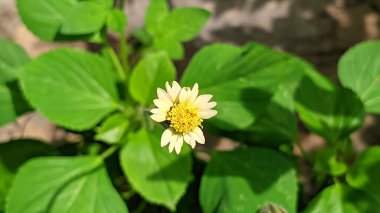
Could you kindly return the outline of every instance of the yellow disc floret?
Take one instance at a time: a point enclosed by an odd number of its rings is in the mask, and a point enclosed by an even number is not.
[[[195,129],[196,127],[200,126],[203,121],[198,113],[196,108],[188,104],[183,103],[179,103],[173,105],[167,115],[167,119],[170,123],[170,127],[174,128],[176,132],[183,133],[188,133]]]

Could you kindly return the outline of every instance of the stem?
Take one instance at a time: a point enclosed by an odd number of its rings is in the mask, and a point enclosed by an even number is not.
[[[104,151],[100,156],[100,158],[104,159],[103,160],[107,158],[113,154],[118,148],[118,146],[111,146],[111,147]]]
[[[109,46],[107,46],[106,45],[105,50],[109,55],[111,59],[111,60],[114,65],[119,76],[121,80],[121,81],[126,82],[127,78],[127,76],[115,52],[113,48]]]

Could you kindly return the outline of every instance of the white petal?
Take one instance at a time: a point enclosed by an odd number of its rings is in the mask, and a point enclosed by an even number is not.
[[[204,104],[198,106],[198,109],[201,111],[208,110],[216,106],[218,104],[215,102],[208,102]]]
[[[177,100],[179,93],[181,89],[180,85],[175,81],[173,81],[172,86],[171,88],[168,82],[166,82],[166,87],[168,94],[170,97],[173,103],[174,102]]]
[[[182,136],[178,136],[178,138],[175,145],[175,150],[177,154],[179,154],[181,150],[183,143],[183,137]]]
[[[196,82],[191,91],[191,93],[189,99],[189,103],[194,103],[194,101],[195,101],[197,97],[199,92],[199,88],[197,87],[199,87],[197,83]]]
[[[217,113],[217,111],[215,110],[205,110],[207,111],[202,111],[198,112],[201,118],[204,119],[208,119],[216,115]]]
[[[187,143],[194,149],[196,144],[195,139],[192,137],[190,136],[192,135],[186,134],[185,133],[184,138],[185,142]]]
[[[194,102],[194,105],[198,107],[199,108],[203,105],[210,101],[213,96],[209,94],[205,94],[198,96]]]
[[[174,149],[178,136],[179,135],[173,135],[173,137],[171,139],[168,149],[169,149],[169,153],[173,153],[172,152]]]
[[[163,147],[169,144],[173,137],[173,131],[169,128],[167,128],[163,133],[161,139],[161,147]]]
[[[166,111],[163,110],[159,108],[154,108],[150,110],[151,113],[156,114],[166,114]]]
[[[165,92],[166,91],[160,88],[157,88],[157,95],[159,99],[166,101],[171,102],[170,96]]]
[[[190,95],[191,95],[191,91],[189,87],[186,87],[182,88],[179,94],[179,99],[180,103],[188,103]]]
[[[198,143],[203,144],[205,143],[205,138],[202,131],[198,126],[197,128],[196,128],[191,132],[189,133],[193,139],[195,139]]]
[[[167,110],[168,112],[171,106],[172,108],[173,103],[169,102],[170,101],[165,101],[160,99],[157,99],[153,100],[154,104],[160,109],[167,112]]]
[[[157,122],[162,122],[166,120],[166,118],[165,114],[153,114],[149,117],[152,117],[150,118]]]

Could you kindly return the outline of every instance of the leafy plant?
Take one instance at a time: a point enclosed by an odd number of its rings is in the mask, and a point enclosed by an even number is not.
[[[49,41],[71,41],[80,40],[96,43],[101,51],[96,52],[67,48],[53,50],[31,59],[20,46],[9,40],[0,39],[0,125],[5,125],[26,112],[37,111],[58,126],[82,135],[84,140],[80,146],[72,146],[69,154],[62,149],[31,140],[10,141],[0,145],[0,210],[11,213],[26,212],[164,212],[172,211],[233,212],[378,212],[380,208],[380,147],[370,147],[360,154],[353,153],[350,135],[361,127],[366,113],[379,113],[380,41],[370,41],[353,47],[340,59],[338,72],[342,85],[334,83],[320,74],[310,65],[298,57],[252,42],[241,47],[224,44],[211,44],[199,50],[192,58],[182,76],[178,76],[173,60],[184,59],[183,43],[195,38],[210,17],[210,13],[200,8],[178,8],[170,10],[166,0],[152,0],[147,10],[144,29],[133,29],[131,36],[139,45],[132,45],[126,38],[127,18],[123,11],[112,0],[63,0],[59,1],[41,0],[18,0],[16,5],[26,27],[39,38]],[[301,158],[313,166],[320,191],[309,203],[298,182],[299,171],[295,165]],[[324,138],[328,144],[311,156],[303,151],[297,126],[297,115],[308,130]],[[214,144],[213,140],[204,137],[203,131],[216,136],[230,137],[240,142],[237,149],[230,151],[220,151],[199,147],[199,143]],[[113,47],[106,37],[110,31],[119,35],[119,48]],[[292,146],[298,146],[302,152],[302,157],[293,155]],[[169,152],[161,147],[168,145]]]

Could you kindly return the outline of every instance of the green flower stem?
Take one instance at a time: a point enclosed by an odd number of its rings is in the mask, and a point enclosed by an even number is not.
[[[122,66],[114,50],[111,46],[107,46],[106,45],[105,50],[110,57],[113,64],[114,65],[119,76],[121,81],[126,82],[127,80],[127,75]]]
[[[132,189],[131,190],[123,193],[121,195],[124,200],[128,200],[137,193],[136,192],[136,191]]]
[[[105,159],[112,155],[118,148],[119,147],[115,145],[113,146],[112,146],[103,152],[100,156],[100,158],[104,160]]]

